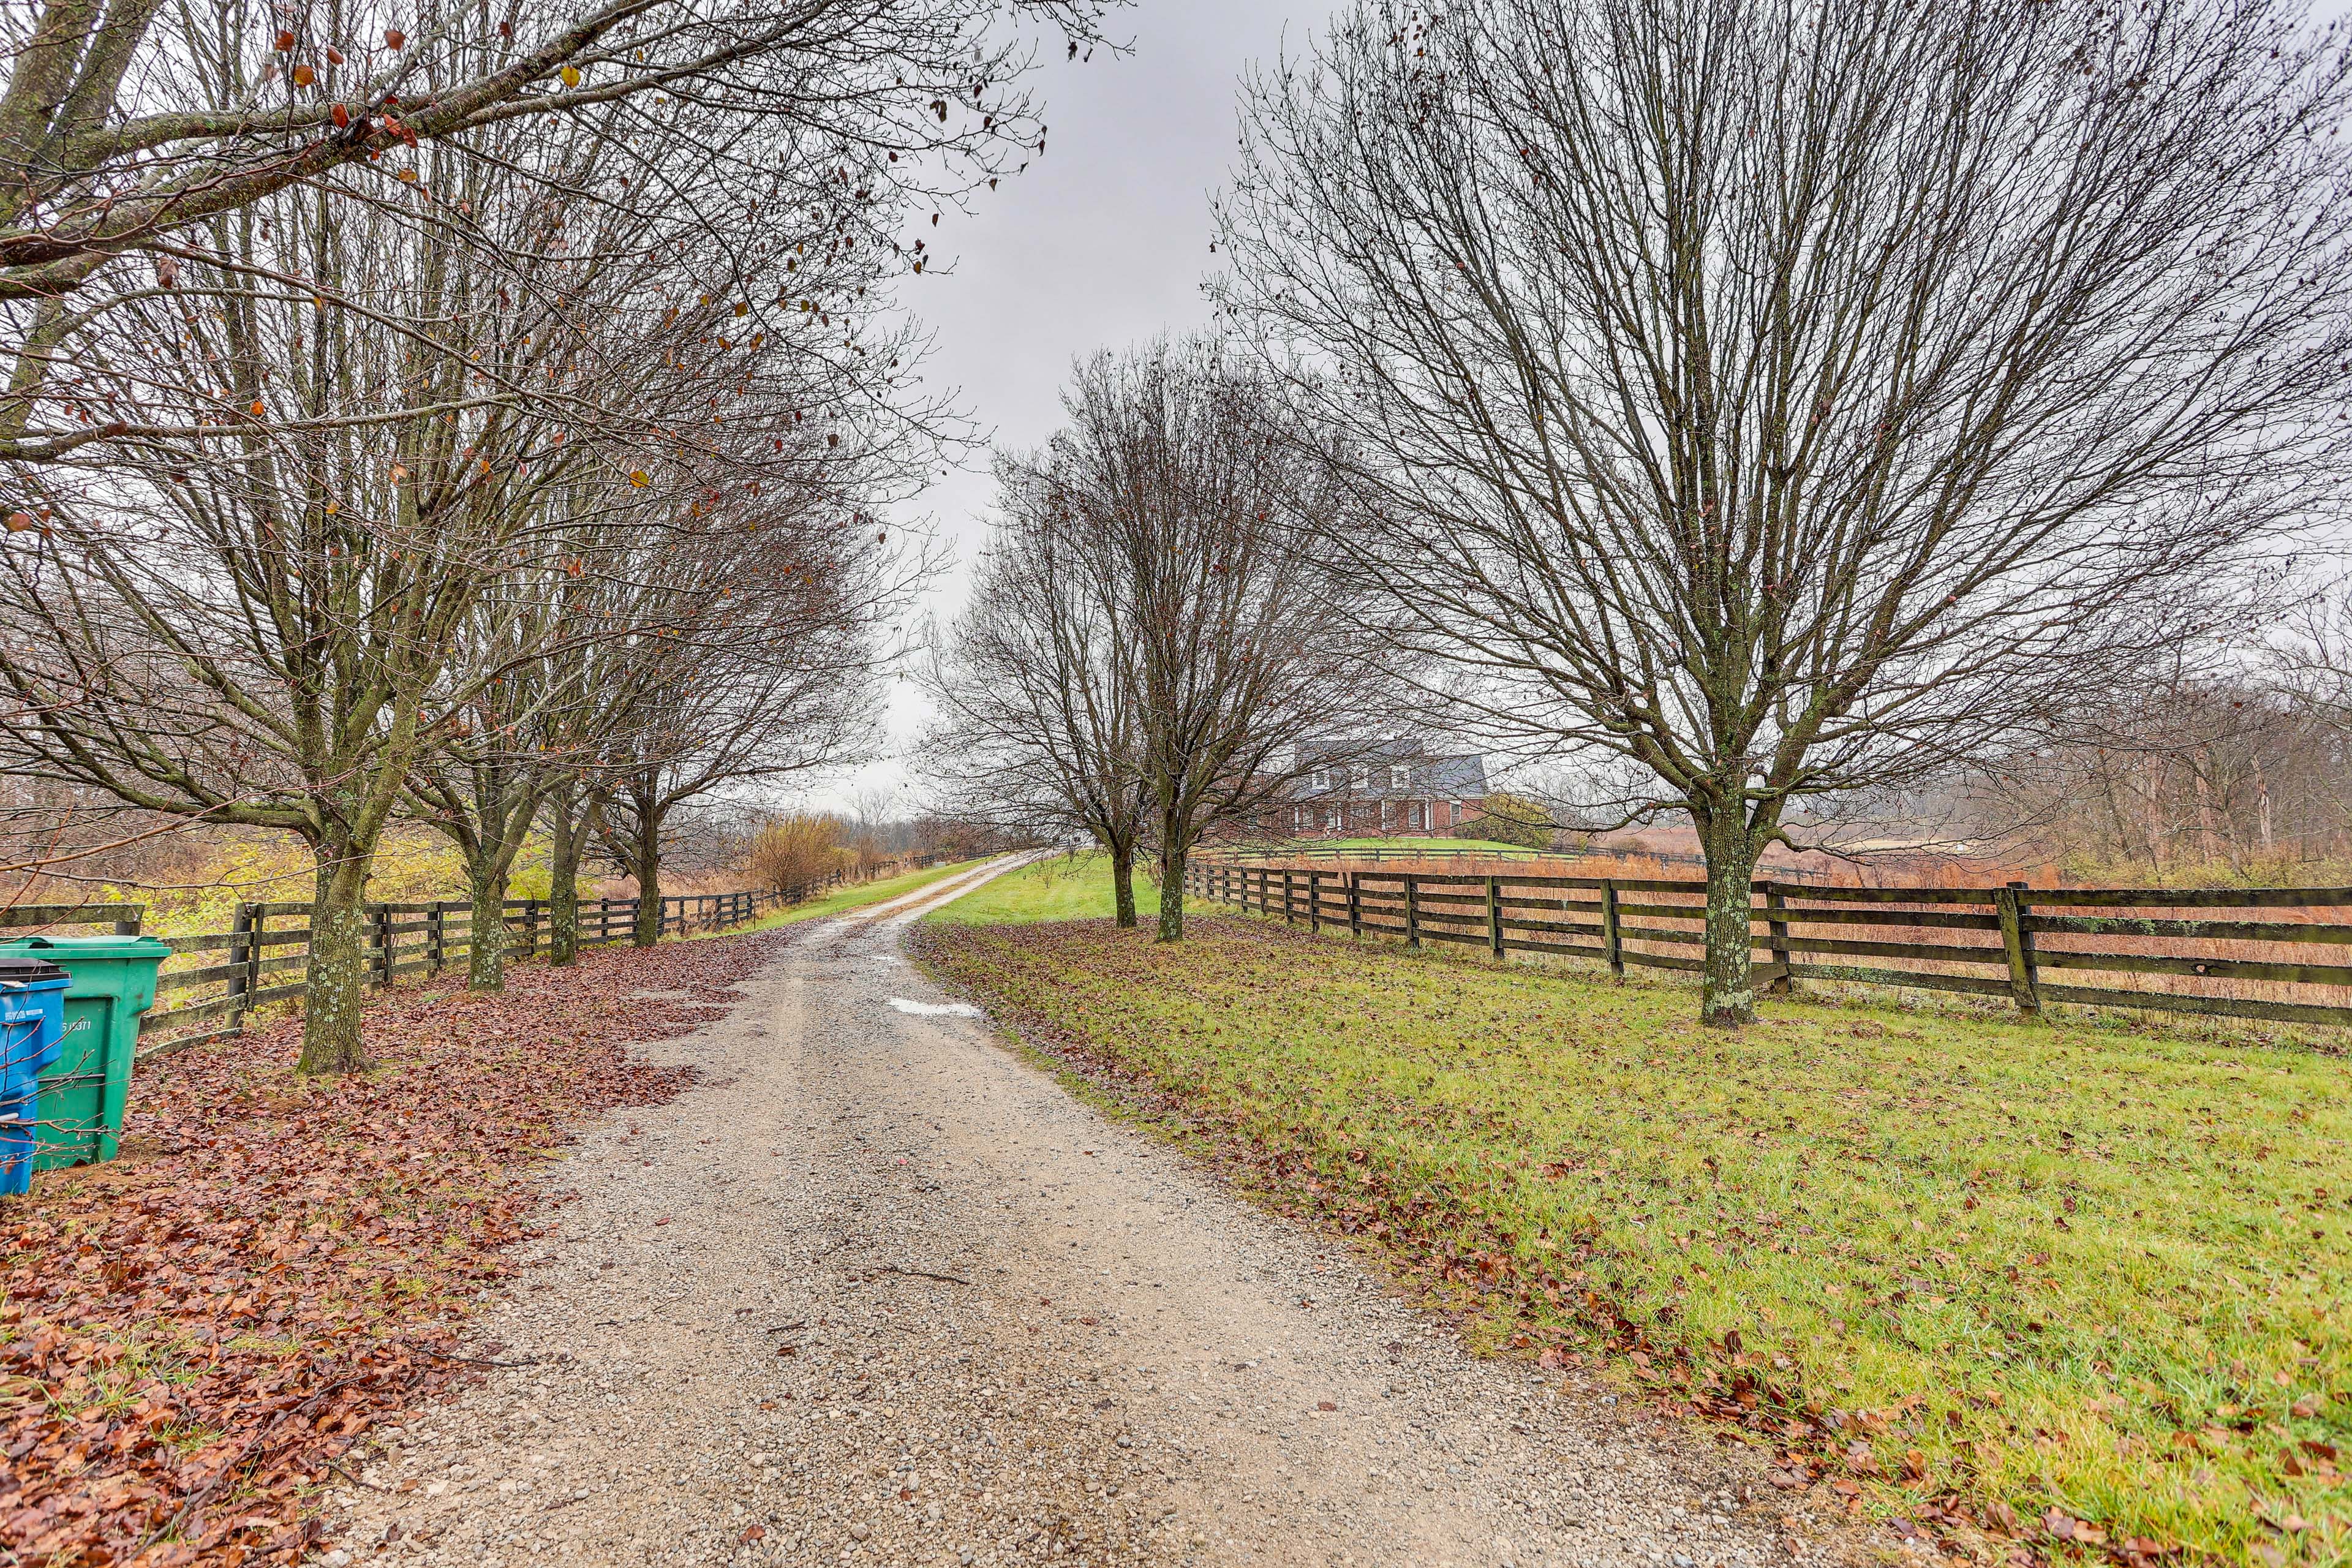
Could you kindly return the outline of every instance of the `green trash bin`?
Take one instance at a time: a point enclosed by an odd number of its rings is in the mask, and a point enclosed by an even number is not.
[[[89,937],[36,937],[0,944],[0,952],[33,952],[66,969],[70,979],[64,996],[63,1045],[54,1063],[41,1074],[39,1145],[36,1171],[113,1159],[124,1115],[141,1017],[154,1003],[158,967],[172,950],[166,943],[150,937],[110,935]]]

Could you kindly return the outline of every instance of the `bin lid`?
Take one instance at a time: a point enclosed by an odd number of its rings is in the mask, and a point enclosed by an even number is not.
[[[47,960],[69,965],[73,960],[136,959],[163,959],[173,952],[168,944],[152,937],[110,934],[82,937],[37,936],[0,943],[0,955],[37,955]]]
[[[26,952],[0,951],[0,984],[22,985],[67,981],[68,977],[66,971],[49,960]]]

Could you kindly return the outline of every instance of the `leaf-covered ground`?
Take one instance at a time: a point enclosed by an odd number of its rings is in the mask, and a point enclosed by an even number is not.
[[[0,1200],[0,1536],[11,1561],[49,1565],[290,1563],[317,1533],[302,1498],[367,1429],[467,1370],[450,1350],[473,1300],[508,1269],[502,1249],[530,1234],[542,1189],[529,1180],[584,1116],[670,1098],[688,1076],[633,1056],[629,1045],[683,1032],[723,1011],[732,984],[765,965],[780,938],[746,936],[592,952],[571,969],[517,966],[504,995],[477,996],[444,986],[392,993],[365,1019],[373,1071],[337,1082],[294,1077],[299,1025],[288,1023],[148,1064],[134,1079],[122,1158],[107,1165],[41,1173],[30,1195]],[[638,989],[687,990],[693,1001],[630,998]]]
[[[1206,917],[1176,949],[1097,923],[926,928],[928,962],[1110,1097],[1173,1131],[1278,1205],[1368,1240],[1487,1341],[1558,1360],[1600,1354],[1669,1407],[1773,1446],[1777,1483],[1995,1552],[2340,1564],[2352,1556],[2352,1502],[2341,1451],[2352,1430],[2352,1107],[2343,1058],[2076,1023],[2031,1024],[1785,1000],[1737,1037],[1698,1027],[1692,993],[1296,932],[1255,919]]]

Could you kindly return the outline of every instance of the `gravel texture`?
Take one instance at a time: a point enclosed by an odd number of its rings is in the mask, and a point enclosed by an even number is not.
[[[1727,1456],[1528,1363],[1475,1360],[1335,1245],[1251,1210],[1162,1146],[1103,1121],[915,973],[898,950],[904,921],[970,884],[967,879],[802,931],[728,1019],[648,1052],[704,1069],[704,1081],[671,1104],[616,1115],[584,1137],[550,1181],[580,1195],[558,1210],[518,1289],[478,1320],[481,1382],[382,1437],[328,1502],[334,1568],[353,1561],[509,1568],[523,1563],[967,1564],[1071,1563],[1607,1564],[1738,1568],[1849,1556],[1843,1536],[1796,1517]]]

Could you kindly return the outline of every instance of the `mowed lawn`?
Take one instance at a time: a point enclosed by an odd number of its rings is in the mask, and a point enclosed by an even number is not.
[[[964,925],[1098,919],[1109,921],[1115,910],[1107,855],[1092,851],[1050,857],[997,878],[924,917],[927,922]],[[1139,921],[1155,921],[1159,912],[1158,889],[1140,866],[1134,875],[1134,891]]]
[[[1695,993],[1300,932],[1258,920],[1204,914],[1178,948],[1097,922],[934,927],[924,939],[932,965],[1049,1047],[1080,1044],[1171,1097],[1202,1149],[1245,1147],[1269,1187],[1385,1246],[1440,1304],[1465,1309],[1485,1342],[1596,1352],[1670,1405],[1743,1422],[1751,1436],[1798,1447],[1779,1484],[1822,1486],[1880,1516],[1990,1521],[2062,1553],[2090,1548],[2259,1563],[2344,1563],[2352,1552],[2352,1502],[2338,1457],[2352,1424],[2352,1352],[2347,1345],[2352,1130],[2344,1058],[2064,1021],[2048,1025],[1793,1001],[1768,1002],[1766,1022],[1733,1036],[1697,1026]]]
[[[755,922],[719,932],[695,933],[698,935],[738,934],[830,916],[902,896],[982,864],[978,859],[929,868],[864,883],[847,885],[824,895],[768,914]]]

